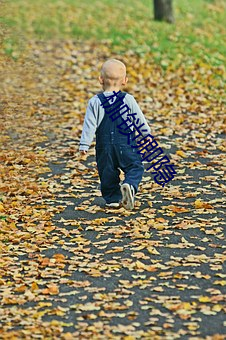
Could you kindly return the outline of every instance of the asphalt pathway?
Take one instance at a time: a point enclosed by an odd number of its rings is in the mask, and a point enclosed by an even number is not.
[[[8,252],[2,255],[2,260],[6,260],[8,283],[0,280],[3,300],[0,316],[0,339],[60,339],[127,340],[142,339],[153,340],[166,339],[221,340],[225,338],[225,252],[224,161],[224,137],[222,127],[223,113],[219,112],[218,118],[207,112],[201,114],[183,109],[170,111],[170,115],[165,115],[155,108],[146,115],[149,122],[158,138],[159,144],[175,165],[178,175],[163,188],[155,183],[149,171],[145,171],[133,211],[105,209],[100,193],[93,145],[86,158],[79,155],[78,147],[87,96],[87,87],[96,90],[93,70],[97,70],[93,54],[102,61],[108,56],[103,51],[71,42],[44,45],[37,42],[31,44],[32,62],[35,67],[34,80],[22,64],[21,73],[29,76],[24,85],[24,94],[29,94],[29,114],[26,118],[18,105],[15,117],[5,123],[8,144],[11,148],[6,166],[12,170],[18,169],[25,179],[28,173],[23,173],[28,163],[18,162],[19,156],[13,161],[12,153],[32,151],[36,156],[44,155],[49,168],[41,169],[35,181],[43,188],[43,194],[29,201],[29,210],[20,218],[17,231],[21,241],[11,243],[6,239],[4,245]],[[138,58],[130,53],[127,57],[132,60]],[[147,111],[147,105],[141,101],[142,108]]]
[[[43,146],[54,149],[55,155],[65,153],[63,157],[57,158],[49,164],[51,171],[46,177],[53,177],[60,187],[58,202],[66,208],[54,217],[54,223],[60,228],[75,231],[79,226],[79,239],[75,247],[65,235],[62,239],[65,243],[63,247],[55,247],[44,252],[45,256],[51,257],[56,253],[63,253],[68,259],[68,273],[71,281],[90,282],[88,287],[79,288],[77,294],[68,298],[63,306],[69,307],[75,305],[74,309],[67,313],[67,322],[74,324],[67,328],[76,337],[86,336],[92,338],[93,332],[104,338],[122,338],[129,335],[143,339],[201,339],[218,334],[224,335],[224,271],[223,262],[225,255],[225,248],[223,231],[224,221],[223,199],[221,188],[223,181],[215,176],[212,169],[208,169],[209,159],[198,155],[201,150],[196,150],[186,162],[174,180],[167,185],[164,189],[155,184],[147,170],[144,175],[140,190],[136,198],[136,205],[133,212],[127,212],[122,208],[116,211],[105,209],[103,200],[100,195],[94,155],[90,155],[87,159],[81,160],[78,154],[72,154],[71,149],[76,150],[76,142],[72,140],[62,142],[56,140]],[[197,209],[194,203],[198,198],[210,204]],[[185,166],[194,162],[200,162],[202,169],[190,169]],[[168,151],[169,156],[175,154],[177,148],[173,147]],[[60,290],[68,292],[68,286],[63,284]],[[215,155],[216,159],[220,153],[216,151]]]

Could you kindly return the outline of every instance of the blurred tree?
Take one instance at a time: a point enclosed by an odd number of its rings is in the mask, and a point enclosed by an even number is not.
[[[166,21],[170,23],[174,22],[173,9],[172,0],[154,0],[154,18],[155,20]]]

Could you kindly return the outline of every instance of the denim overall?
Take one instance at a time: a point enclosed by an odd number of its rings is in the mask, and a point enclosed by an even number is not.
[[[103,197],[107,203],[119,202],[122,198],[119,182],[120,183],[120,169],[124,172],[125,178],[123,183],[127,183],[133,186],[136,193],[144,171],[144,167],[142,163],[140,154],[137,154],[137,149],[130,146],[132,145],[136,145],[135,141],[131,141],[135,137],[134,133],[130,135],[130,144],[128,144],[128,136],[120,134],[118,125],[123,122],[122,118],[120,117],[114,121],[105,113],[102,121],[96,131],[96,156],[97,166],[101,184],[101,192]],[[106,102],[106,98],[101,92],[98,97],[102,103]],[[120,96],[124,98],[126,94],[125,92],[120,92]]]

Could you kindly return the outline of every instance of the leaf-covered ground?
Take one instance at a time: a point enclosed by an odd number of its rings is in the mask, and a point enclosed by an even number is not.
[[[1,57],[0,79],[2,93],[0,122],[1,126],[0,239],[0,339],[121,339],[125,340],[142,339],[206,339],[223,340],[225,336],[225,293],[226,277],[224,269],[225,251],[224,235],[225,217],[223,194],[225,190],[224,180],[225,160],[224,120],[223,99],[223,66],[210,66],[208,62],[202,61],[185,66],[171,63],[164,72],[154,61],[151,53],[140,56],[130,50],[116,56],[127,64],[129,80],[127,91],[132,93],[138,101],[163,149],[176,166],[178,176],[164,188],[157,185],[146,170],[137,198],[134,211],[128,212],[122,208],[118,211],[106,210],[100,194],[93,146],[87,158],[81,158],[77,150],[87,101],[100,88],[97,81],[98,69],[105,59],[112,56],[110,47],[107,43],[85,44],[69,40],[46,42],[31,41],[29,47],[30,55],[15,61]]]

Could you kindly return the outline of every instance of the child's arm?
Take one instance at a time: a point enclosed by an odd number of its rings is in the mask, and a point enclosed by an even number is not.
[[[89,100],[83,125],[83,128],[81,137],[80,141],[79,150],[81,153],[82,154],[86,154],[94,138],[97,126],[97,121],[96,116],[94,110],[93,103],[93,99]]]
[[[148,140],[150,140],[150,136],[149,138],[148,136],[151,132],[151,130],[147,122],[143,113],[135,99],[132,95],[128,95],[128,97],[127,96],[124,98],[128,98],[128,106],[129,105],[131,109],[131,113],[136,113],[136,117],[135,120],[139,119],[139,121],[138,125],[145,123],[142,129],[146,129],[147,130],[143,135],[143,137],[147,136],[147,141]]]

